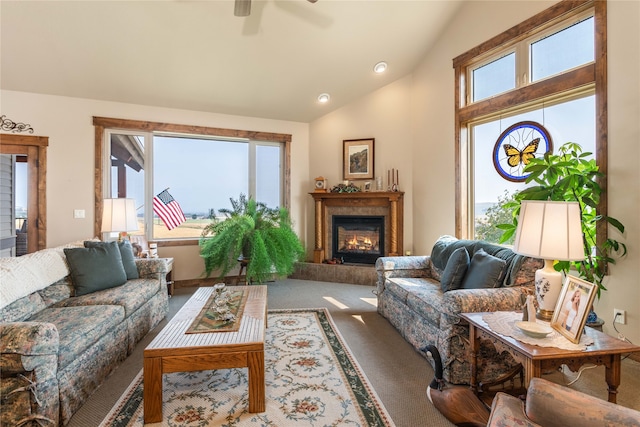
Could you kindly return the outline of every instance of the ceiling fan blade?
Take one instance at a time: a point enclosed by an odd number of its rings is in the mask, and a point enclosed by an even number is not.
[[[251,9],[251,0],[235,0],[234,11],[234,15],[240,17],[245,17],[250,15]]]

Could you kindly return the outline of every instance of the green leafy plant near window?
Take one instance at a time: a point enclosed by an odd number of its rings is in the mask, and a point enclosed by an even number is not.
[[[305,252],[301,242],[293,230],[288,210],[281,208],[274,209],[241,194],[237,200],[230,198],[232,209],[219,209],[220,216],[215,216],[215,210],[212,210],[211,217],[212,222],[204,228],[199,242],[201,255],[205,263],[205,271],[207,278],[215,271],[219,271],[219,277],[223,278],[233,268],[237,266],[240,258],[248,259],[246,276],[252,281],[262,283],[274,275],[287,276],[293,272],[295,262],[302,258]]]
[[[603,191],[596,179],[602,175],[591,153],[584,152],[579,144],[570,142],[561,146],[558,154],[546,153],[543,158],[533,158],[524,170],[530,173],[525,182],[537,184],[514,194],[514,201],[505,203],[504,207],[512,211],[512,223],[496,225],[503,231],[500,242],[506,242],[513,238],[516,231],[521,200],[575,201],[579,203],[582,220],[583,242],[585,257],[584,261],[558,261],[554,266],[557,271],[567,271],[575,269],[580,277],[598,286],[598,296],[606,288],[603,283],[608,263],[615,264],[616,258],[624,257],[627,252],[626,245],[616,240],[608,238],[602,242],[597,241],[597,225],[603,221],[617,229],[620,233],[624,233],[624,225],[615,218],[598,214],[596,209]]]

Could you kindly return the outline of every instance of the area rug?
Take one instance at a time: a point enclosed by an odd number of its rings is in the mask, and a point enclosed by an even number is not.
[[[393,422],[336,328],[327,309],[300,309],[296,310],[269,310],[265,347],[266,413],[248,414],[248,374],[246,368],[165,374],[163,382],[163,422],[146,425],[180,427],[203,426],[237,427],[250,426],[394,426]],[[141,371],[102,423],[100,427],[122,427],[143,426],[142,375]]]

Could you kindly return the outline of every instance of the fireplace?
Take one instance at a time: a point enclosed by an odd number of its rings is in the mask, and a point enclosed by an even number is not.
[[[338,193],[318,191],[311,193],[315,203],[315,234],[314,263],[322,263],[333,258],[344,258],[345,262],[374,264],[378,257],[387,256],[397,256],[403,253],[403,192],[372,192]],[[346,254],[335,253],[337,242],[333,225],[335,216],[340,217],[373,217],[382,218],[379,234],[377,253],[364,257],[355,256],[361,260],[353,260],[356,250],[351,250]],[[346,229],[352,231],[352,224],[346,224]],[[366,229],[361,231],[370,231]]]
[[[340,259],[344,262],[349,263],[354,263],[375,264],[376,259],[384,255],[384,227],[384,216],[357,216],[351,215],[347,216],[335,215],[332,218],[332,253],[334,258]]]

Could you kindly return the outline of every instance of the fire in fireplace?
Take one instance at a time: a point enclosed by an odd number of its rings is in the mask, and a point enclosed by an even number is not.
[[[354,263],[374,264],[378,257],[384,256],[384,216],[342,216],[334,215],[332,218],[333,243],[332,251],[333,257],[343,260],[343,262]]]

